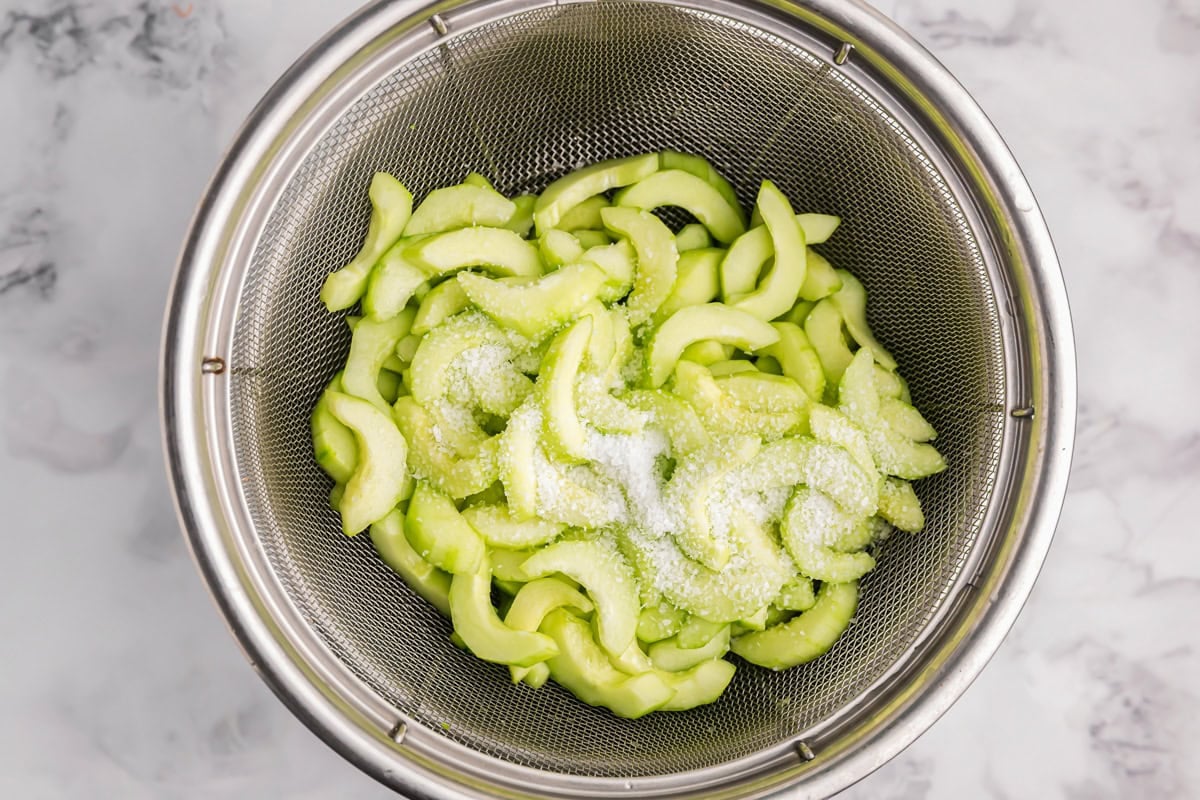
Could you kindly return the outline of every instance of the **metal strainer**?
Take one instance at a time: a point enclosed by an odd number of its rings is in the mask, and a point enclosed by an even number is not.
[[[794,786],[806,797],[834,793],[885,762],[929,726],[978,673],[1016,617],[1048,547],[1065,488],[1075,411],[1073,346],[1062,280],[1043,221],[1018,168],[981,112],[938,63],[884,19],[854,0],[637,2],[391,2],[370,5],[305,55],[254,112],[208,190],[188,238],[172,294],[164,343],[163,400],[166,443],[181,517],[208,584],[249,657],[280,697],[324,739],[376,778],[415,797],[761,797]],[[480,170],[506,194],[537,190],[576,165],[668,147],[705,155],[733,180],[746,205],[764,177],[778,182],[799,210],[839,214],[845,223],[823,252],[861,278],[870,292],[871,323],[911,383],[915,403],[937,427],[949,471],[916,485],[929,517],[924,534],[894,537],[865,583],[857,621],[828,656],[780,674],[743,665],[726,695],[713,706],[629,722],[585,705],[551,684],[539,691],[511,685],[505,669],[483,663],[447,643],[448,625],[380,562],[365,537],[345,538],[327,504],[328,484],[312,458],[307,420],[315,399],[348,352],[347,326],[316,299],[324,275],[355,254],[370,215],[365,191],[374,170],[390,170],[419,195]]]

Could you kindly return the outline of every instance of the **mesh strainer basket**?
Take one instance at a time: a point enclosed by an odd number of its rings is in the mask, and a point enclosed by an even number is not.
[[[792,789],[799,796],[832,795],[889,759],[929,726],[979,672],[1015,618],[1048,548],[1065,487],[1075,414],[1073,345],[1061,276],[1042,218],[1017,166],[981,112],[941,66],[889,22],[854,0],[638,2],[421,2],[392,0],[365,8],[309,52],[258,106],[209,187],[186,243],[170,302],[164,347],[163,400],[166,443],[180,514],[204,577],[250,660],[284,701],[325,740],[374,777],[413,797],[762,797]],[[374,170],[393,171],[418,195],[479,170],[507,194],[536,191],[576,165],[668,147],[705,155],[733,180],[745,205],[764,177],[778,182],[799,210],[838,214],[845,220],[825,254],[860,277],[871,294],[871,323],[910,381],[915,403],[937,427],[949,470],[916,486],[929,516],[924,534],[889,539],[878,570],[865,579],[857,621],[829,655],[780,674],[744,665],[720,702],[694,711],[626,721],[585,705],[551,684],[539,691],[511,685],[505,672],[447,644],[448,625],[379,561],[366,538],[347,539],[327,505],[328,485],[312,459],[307,420],[317,395],[348,352],[347,326],[316,299],[324,275],[354,255],[368,222],[366,187]]]

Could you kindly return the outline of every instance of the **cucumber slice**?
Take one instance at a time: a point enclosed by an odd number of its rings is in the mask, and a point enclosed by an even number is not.
[[[472,302],[502,327],[514,330],[529,339],[537,341],[572,319],[598,295],[606,280],[605,273],[592,265],[581,263],[566,266],[525,285],[510,286],[479,275],[464,273],[458,276],[459,283]]]
[[[438,568],[452,574],[477,572],[485,561],[486,549],[484,541],[479,534],[461,515],[450,498],[421,481],[416,485],[405,520],[405,531],[408,541],[420,556]]]
[[[843,320],[838,307],[830,297],[817,303],[806,316],[804,323],[805,332],[811,344],[817,353],[826,377],[826,387],[830,388],[838,386],[844,373],[854,356],[847,343],[843,331]]]
[[[321,290],[321,300],[331,312],[351,307],[360,300],[366,291],[371,270],[380,259],[400,238],[409,221],[412,210],[412,195],[400,182],[388,174],[380,172],[374,175],[368,192],[372,207],[371,217],[364,243],[355,258],[345,266],[327,276]]]
[[[796,611],[807,611],[816,603],[816,597],[813,582],[810,578],[801,575],[797,575],[787,584],[781,590],[774,603],[778,609]],[[768,627],[771,620],[768,619]]]
[[[809,247],[806,254],[806,276],[799,293],[801,300],[815,302],[832,295],[842,288],[842,278],[827,259],[815,250]]]
[[[554,454],[569,463],[582,463],[586,461],[587,430],[576,412],[575,385],[585,356],[593,328],[591,317],[584,316],[555,337],[543,361],[543,368],[536,385],[536,393],[543,413],[545,442]]]
[[[734,353],[733,347],[714,340],[704,340],[692,344],[685,348],[679,359],[706,366],[717,362],[731,359]]]
[[[407,382],[413,398],[423,406],[429,406],[447,395],[452,368],[456,360],[471,350],[486,346],[498,347],[508,350],[508,340],[503,331],[486,317],[478,312],[458,316],[424,335],[422,340],[412,360],[411,370]]]
[[[757,370],[768,374],[777,375],[783,375],[783,370],[778,360],[771,356],[762,355],[754,359],[753,364]]]
[[[719,270],[724,251],[716,248],[705,248],[680,251],[676,282],[670,294],[654,315],[654,322],[660,323],[679,310],[691,306],[698,306],[715,300],[719,294]]]
[[[637,675],[628,675],[613,667],[603,649],[597,645],[588,623],[562,609],[556,609],[547,616],[540,629],[557,643],[559,653],[547,661],[553,679],[583,702],[608,709],[619,716],[631,719],[639,718],[667,704],[675,693],[656,672],[647,672]]]
[[[495,191],[494,186],[489,179],[477,172],[471,172],[466,175],[462,182],[463,184],[492,190]]]
[[[569,263],[574,263],[582,258],[584,250],[578,239],[570,233],[562,230],[552,229],[542,234],[538,246],[542,259],[549,268],[553,269]]]
[[[619,552],[597,541],[559,541],[544,548],[525,561],[523,569],[529,580],[555,573],[562,573],[579,582],[586,590],[595,607],[599,643],[610,656],[619,657],[635,640],[640,608],[636,576]]]
[[[777,360],[783,374],[797,382],[814,403],[821,403],[825,393],[826,381],[820,358],[805,333],[798,325],[788,322],[775,322],[771,324],[780,336],[778,342],[763,348],[760,352]]]
[[[714,659],[697,665],[689,670],[678,673],[670,673],[660,676],[674,692],[672,698],[659,710],[666,711],[684,711],[716,701],[726,689],[736,671],[736,667],[729,662],[721,659]]]
[[[513,413],[505,430],[500,436],[499,459],[499,476],[504,487],[510,513],[516,519],[534,519],[537,509],[536,461],[541,423],[540,416],[535,407],[524,405]]]
[[[721,267],[722,295],[726,300],[754,291],[764,268],[775,255],[775,247],[769,228],[760,225],[752,228],[735,240],[729,249]],[[832,266],[824,257],[809,247],[806,251],[806,269],[798,295],[805,300],[818,300],[831,294],[841,287],[841,279]],[[827,215],[800,214],[795,217],[803,232],[806,244],[810,245],[825,241],[829,233],[824,223],[813,223],[811,218]]]
[[[755,290],[743,296],[732,298],[731,305],[769,322],[789,310],[797,300],[806,275],[806,244],[803,230],[797,222],[788,200],[772,182],[764,180],[758,195],[757,206],[762,212],[765,227],[769,230],[775,254],[774,264]]]
[[[523,238],[527,238],[533,227],[533,214],[537,199],[535,195],[526,194],[511,198],[515,209],[513,213],[501,226],[516,233]]]
[[[390,412],[390,404],[385,401],[378,388],[378,380],[385,361],[392,355],[398,343],[409,331],[416,312],[409,310],[383,322],[364,317],[354,328],[350,349],[341,383],[345,393],[366,400],[386,414]]]
[[[723,199],[736,210],[744,226],[744,216],[734,187],[712,164],[702,157],[670,150],[664,150],[659,156],[661,170],[683,170],[703,179],[719,192]]]
[[[907,480],[914,480],[932,475],[945,469],[947,463],[932,445],[913,441],[896,432],[883,421],[880,412],[880,400],[875,387],[875,367],[872,353],[865,346],[852,358],[839,387],[839,406],[843,412],[863,428],[871,445],[872,453],[881,473]]]
[[[672,537],[652,538],[631,529],[623,531],[623,542],[644,580],[660,589],[665,599],[680,609],[714,622],[733,622],[750,616],[777,596],[781,588],[792,576],[793,570],[769,535],[755,524],[738,520],[730,532],[736,555],[720,573],[687,558]]]
[[[841,224],[841,218],[833,215],[809,213],[803,213],[796,216],[797,220],[804,230],[806,241],[810,244],[818,244],[826,242],[833,234]]]
[[[837,275],[841,278],[842,286],[831,298],[840,312],[850,335],[859,346],[870,351],[876,363],[888,370],[894,370],[897,366],[895,360],[874,336],[866,320],[866,310],[867,296],[865,288],[853,275],[844,270],[837,270]]]
[[[734,359],[730,360],[718,361],[708,365],[709,372],[714,378],[725,377],[732,375],[748,372],[758,372],[756,365],[748,360],[742,359]]]
[[[682,509],[684,517],[682,527],[675,532],[675,538],[681,550],[691,558],[713,570],[720,570],[728,564],[731,557],[731,549],[728,541],[714,536],[709,514],[709,501],[714,492],[729,473],[752,460],[760,449],[760,442],[754,437],[744,436],[721,441],[708,450],[698,451],[680,459],[666,489],[666,495],[671,504]]]
[[[704,662],[722,658],[730,649],[730,625],[724,624],[716,627],[715,633],[698,647],[688,648],[681,646],[677,638],[658,642],[649,646],[648,655],[655,669],[673,672],[685,671]]]
[[[675,643],[678,648],[686,650],[701,648],[706,646],[723,632],[728,632],[728,624],[712,622],[696,616],[691,616],[681,628],[675,639]]]
[[[887,370],[876,364],[874,372],[876,390],[881,398],[888,397],[899,400],[905,403],[912,403],[907,384],[897,372]]]
[[[652,643],[667,639],[677,634],[687,617],[686,613],[665,602],[660,602],[643,609],[639,616],[637,632],[637,639],[643,642]]]
[[[762,606],[757,612],[734,623],[738,628],[740,632],[744,632],[752,630],[763,630],[767,625],[767,621],[769,614],[769,606]]]
[[[694,223],[683,226],[676,234],[676,247],[681,256],[685,252],[700,249],[711,248],[713,244],[712,238],[703,224]]]
[[[433,434],[434,418],[411,397],[402,395],[393,407],[392,416],[409,445],[409,459],[414,475],[430,482],[435,488],[455,499],[461,499],[485,490],[499,478],[498,443],[495,436],[484,442],[475,454],[465,458],[457,456],[435,439]]]
[[[895,398],[881,396],[879,410],[881,419],[891,430],[908,439],[918,442],[926,442],[936,439],[936,431],[925,419],[918,410],[908,403]]]
[[[759,411],[736,402],[722,390],[722,386],[705,367],[682,359],[676,367],[673,386],[675,394],[692,405],[707,431],[716,436],[731,436],[742,435],[765,439],[774,439],[805,430],[808,410],[807,405],[798,404],[789,410],[778,412]],[[726,382],[741,376],[734,376],[720,379]],[[802,394],[798,384],[794,389]],[[769,378],[776,376],[754,375]]]
[[[466,184],[437,189],[430,192],[422,203],[413,212],[404,229],[404,235],[409,237],[417,235],[438,233],[477,226],[502,226],[511,221],[517,209],[515,204],[491,188]]]
[[[867,436],[857,425],[840,411],[820,404],[815,404],[810,410],[810,426],[812,434],[817,441],[840,447],[846,450],[863,471],[868,475],[876,475],[877,469]]]
[[[535,205],[534,220],[539,234],[558,226],[564,214],[586,200],[609,190],[634,183],[656,172],[659,166],[659,159],[656,153],[599,162],[571,173],[551,183],[539,197]]]
[[[617,193],[614,199],[614,205],[648,211],[667,206],[683,208],[703,224],[717,241],[728,244],[744,232],[745,222],[736,203],[731,203],[705,179],[684,170],[664,169],[645,178]]]
[[[587,199],[565,212],[559,220],[556,227],[564,231],[571,232],[581,229],[601,229],[603,224],[600,212],[611,205],[605,197],[598,195]]]
[[[733,242],[725,253],[720,267],[721,295],[727,301],[752,292],[757,284],[760,274],[774,253],[770,232],[765,226],[758,226],[746,232]]]
[[[716,377],[715,381],[722,393],[740,407],[750,411],[772,414],[785,414],[803,411],[807,414],[809,403],[808,396],[798,384],[788,377],[767,374],[753,369]]]
[[[595,266],[605,273],[606,280],[598,295],[601,301],[611,303],[625,296],[630,290],[633,284],[636,254],[628,239],[623,239],[618,242],[591,247],[581,256],[581,262]]]
[[[808,577],[826,582],[841,583],[857,580],[875,567],[875,560],[870,554],[863,552],[848,553],[835,551],[832,545],[840,538],[850,535],[853,528],[864,521],[851,518],[835,504],[833,500],[822,494],[801,486],[796,488],[786,510],[781,529],[781,537],[799,572]]]
[[[651,388],[660,387],[670,377],[686,348],[697,341],[714,340],[751,353],[779,341],[779,333],[769,324],[746,312],[718,303],[709,303],[704,305],[682,308],[665,321],[654,333],[647,347],[647,382]]]
[[[605,231],[597,229],[578,229],[571,232],[582,247],[586,250],[596,247],[603,247],[612,244],[613,240]]]
[[[919,533],[924,527],[925,521],[920,502],[910,484],[895,478],[887,478],[880,488],[879,515],[899,530],[911,533]]]
[[[673,234],[658,218],[648,212],[627,208],[612,207],[602,210],[601,214],[606,228],[629,238],[636,252],[637,260],[633,288],[625,302],[631,325],[638,326],[650,319],[671,293],[676,280],[678,255]]]
[[[452,580],[449,597],[454,627],[469,650],[479,658],[495,663],[525,667],[547,660],[557,654],[559,649],[551,638],[541,633],[514,629],[501,621],[491,601],[491,574],[486,555],[477,571],[457,573]]]
[[[394,510],[370,527],[370,538],[377,552],[385,563],[404,579],[405,583],[431,604],[445,617],[450,618],[449,593],[451,576],[423,559],[409,543],[405,533],[405,515],[398,510]]]
[[[566,583],[555,578],[542,578],[523,585],[516,594],[504,618],[505,625],[516,630],[537,631],[547,615],[558,608],[568,608],[582,614],[590,613],[593,609],[592,603],[582,594]],[[525,682],[535,687],[542,685],[549,676],[549,668],[540,663],[531,667],[509,666],[513,683]]]
[[[408,475],[406,464],[407,443],[389,416],[365,400],[337,392],[327,394],[328,408],[335,418],[354,433],[359,457],[352,476],[347,483],[339,504],[344,532],[352,536],[384,517],[396,506],[405,492]]]
[[[546,544],[558,538],[566,529],[566,525],[539,519],[514,519],[506,503],[492,505],[481,505],[469,507],[462,511],[462,516],[483,538],[491,546],[510,549],[530,548]]]
[[[823,584],[816,603],[812,608],[787,622],[771,627],[764,631],[747,634],[733,640],[731,646],[733,652],[751,663],[775,670],[787,669],[812,660],[826,653],[848,628],[854,616],[858,601],[858,586],[856,582],[844,584]]]
[[[622,397],[633,408],[649,413],[651,417],[651,423],[666,432],[674,456],[678,457],[712,445],[712,440],[691,405],[674,395],[661,390],[635,390]]]
[[[538,249],[515,232],[502,228],[475,227],[455,230],[431,236],[408,246],[404,251],[405,258],[432,275],[441,275],[471,267],[479,267],[499,276],[537,277],[542,274],[542,264]]]
[[[363,310],[371,318],[377,320],[387,320],[401,313],[411,299],[428,278],[426,273],[408,260],[404,253],[412,240],[401,240],[383,256],[371,274],[363,301]]]
[[[358,461],[358,449],[353,432],[336,418],[329,409],[329,394],[342,391],[340,371],[323,392],[314,409],[310,422],[315,457],[320,467],[338,484],[345,484],[352,476]]]
[[[457,280],[446,280],[433,287],[421,302],[415,316],[410,332],[417,335],[423,335],[469,307],[470,302]]]
[[[779,321],[789,322],[803,328],[809,314],[815,306],[816,302],[800,300],[785,314],[779,318]]]
[[[853,517],[864,518],[874,514],[878,505],[878,489],[877,476],[864,470],[844,448],[817,442],[807,437],[786,437],[764,446],[759,454],[738,473],[743,486],[753,487],[757,491],[796,486],[802,484],[830,496]]]

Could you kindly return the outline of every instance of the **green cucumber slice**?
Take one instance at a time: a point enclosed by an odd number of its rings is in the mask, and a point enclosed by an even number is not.
[[[731,345],[750,353],[779,341],[779,333],[769,324],[748,313],[720,303],[709,303],[704,305],[685,307],[676,312],[655,331],[647,347],[647,382],[650,388],[656,388],[666,383],[687,346],[699,341],[711,340]]]
[[[397,509],[370,527],[371,541],[383,561],[404,579],[405,583],[431,604],[445,617],[450,618],[449,593],[451,575],[437,568],[421,557],[408,541],[405,532],[405,515]]]
[[[732,640],[731,650],[737,655],[754,664],[775,670],[787,669],[812,660],[826,653],[847,629],[853,619],[858,604],[858,586],[855,582],[844,584],[824,584],[820,590],[816,604],[809,610],[786,622],[770,627],[766,630],[743,635]]]
[[[526,285],[507,285],[479,275],[462,273],[457,278],[463,290],[475,305],[504,328],[514,330],[530,340],[537,341],[572,319],[597,297],[607,277],[602,270],[589,264],[581,263],[565,266]]]
[[[539,197],[535,205],[534,219],[538,233],[557,227],[564,214],[586,200],[614,188],[632,184],[654,173],[659,167],[659,159],[657,154],[642,155],[599,162],[575,171],[551,183]]]
[[[743,296],[732,298],[730,302],[736,308],[768,321],[776,318],[792,308],[797,299],[806,274],[806,246],[804,232],[797,222],[786,196],[770,181],[764,181],[760,189],[756,205],[762,212],[765,227],[769,230],[775,254],[774,264],[755,290]]]
[[[406,458],[408,449],[406,441],[389,415],[365,400],[338,392],[330,392],[327,396],[328,408],[335,418],[354,433],[359,457],[352,476],[347,483],[339,504],[344,532],[351,537],[384,517],[395,507],[405,493],[408,476]]]
[[[453,625],[467,647],[477,657],[494,663],[526,667],[547,660],[558,653],[559,648],[551,638],[541,633],[514,629],[501,621],[491,601],[491,572],[485,556],[476,571],[456,574],[452,580],[449,596]]]
[[[475,227],[450,231],[428,237],[408,246],[404,251],[405,258],[431,275],[443,275],[466,268],[479,267],[499,276],[537,277],[543,273],[541,258],[537,248],[515,232],[502,228]]]
[[[515,204],[491,188],[466,184],[437,189],[430,192],[412,214],[404,230],[405,237],[439,233],[452,230],[477,226],[500,226],[510,222],[517,210]]]
[[[602,210],[601,214],[606,228],[629,238],[636,252],[637,260],[633,288],[625,302],[631,325],[638,326],[650,319],[671,293],[676,280],[678,256],[673,235],[663,222],[648,212],[630,208],[611,207]]]
[[[484,540],[459,512],[451,499],[421,480],[415,487],[405,519],[405,531],[408,541],[420,556],[438,568],[452,574],[477,572],[484,562],[486,551]]]
[[[372,207],[371,217],[364,243],[355,258],[345,266],[327,276],[321,290],[321,300],[331,312],[351,307],[361,299],[366,290],[372,268],[399,239],[409,221],[412,210],[412,195],[400,182],[388,174],[380,172],[374,175],[368,192]]]
[[[731,203],[714,187],[704,179],[684,170],[663,169],[618,192],[614,199],[615,206],[641,209],[647,211],[666,206],[683,208],[703,224],[717,241],[728,244],[744,232],[745,222],[736,203]]]

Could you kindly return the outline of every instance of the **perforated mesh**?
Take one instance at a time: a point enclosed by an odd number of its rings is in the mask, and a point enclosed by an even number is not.
[[[811,55],[743,24],[667,6],[599,3],[532,10],[457,37],[403,65],[345,113],[305,160],[269,219],[242,292],[231,367],[235,449],[252,520],[282,584],[328,646],[390,704],[441,734],[501,759],[555,771],[598,776],[644,776],[713,766],[790,738],[842,708],[906,652],[943,599],[975,541],[993,487],[1000,445],[1004,377],[997,312],[977,245],[950,190],[902,128],[861,89]],[[505,670],[480,662],[447,643],[448,625],[378,560],[365,536],[347,540],[327,504],[329,484],[312,459],[307,418],[323,385],[343,361],[349,346],[346,325],[317,301],[323,276],[355,255],[368,220],[367,184],[376,169],[395,173],[418,195],[479,170],[507,194],[539,189],[569,169],[589,162],[669,147],[705,155],[733,180],[748,206],[761,178],[776,180],[799,210],[839,214],[845,223],[823,252],[861,278],[870,292],[870,321],[911,383],[915,403],[937,427],[950,470],[917,486],[929,520],[925,533],[889,540],[879,568],[865,580],[858,620],[830,654],[808,666],[777,674],[742,665],[725,697],[712,707],[629,722],[583,705],[553,685],[537,691],[511,685]]]

